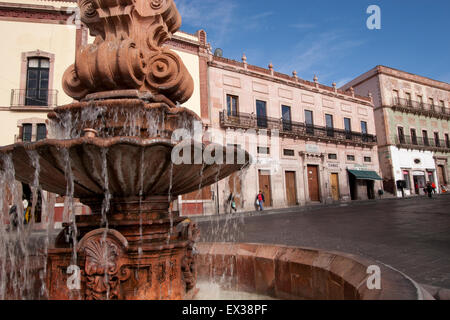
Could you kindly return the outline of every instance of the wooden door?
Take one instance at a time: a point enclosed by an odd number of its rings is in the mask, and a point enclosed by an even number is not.
[[[229,192],[233,194],[234,196],[235,203],[237,208],[242,207],[242,202],[241,179],[241,175],[236,172],[229,177]]]
[[[340,197],[339,186],[339,181],[338,174],[336,173],[332,173],[331,176],[331,185],[332,197],[334,201],[339,201]]]
[[[440,165],[437,167],[438,171],[437,173],[438,177],[438,181],[439,185],[445,185],[447,184],[447,180],[446,182],[444,175],[444,170],[442,165]]]
[[[318,166],[312,166],[308,165],[307,167],[308,179],[308,184],[310,200],[313,201],[320,201],[319,184],[318,170]]]
[[[290,171],[286,171],[285,173],[286,187],[286,191],[287,205],[289,206],[293,206],[297,205],[298,201],[297,200],[297,194],[296,185],[295,172]]]
[[[271,189],[270,175],[270,171],[267,171],[259,170],[259,190],[257,191],[261,190],[264,196],[265,200],[265,201],[264,205],[269,207],[272,206]],[[256,194],[255,197],[256,199]]]

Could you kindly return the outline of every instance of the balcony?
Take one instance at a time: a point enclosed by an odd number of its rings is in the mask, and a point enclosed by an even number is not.
[[[376,136],[372,135],[332,128],[313,125],[269,117],[258,117],[254,114],[238,113],[236,115],[228,116],[226,111],[220,113],[220,123],[223,128],[259,129],[271,131],[275,129],[279,131],[280,136],[298,139],[321,141],[357,145],[374,146],[377,142]]]
[[[21,108],[26,107],[33,108],[40,107],[51,108],[57,106],[57,100],[58,90],[53,90],[19,89],[11,89],[11,108]]]
[[[436,140],[431,138],[427,138],[410,136],[404,135],[406,136],[400,136],[396,135],[395,138],[395,143],[398,148],[414,149],[430,151],[439,152],[450,152],[450,141],[446,140]]]
[[[450,108],[445,108],[444,106],[440,106],[407,99],[393,98],[391,109],[399,111],[432,117],[450,120]]]

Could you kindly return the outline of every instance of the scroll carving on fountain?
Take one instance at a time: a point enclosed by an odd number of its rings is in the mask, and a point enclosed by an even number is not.
[[[65,92],[74,99],[81,100],[89,94],[107,91],[134,89],[141,93],[152,93],[154,101],[162,101],[174,107],[177,102],[182,103],[186,102],[192,94],[194,86],[192,78],[178,55],[174,52],[161,46],[181,27],[181,19],[173,0],[78,0],[82,22],[88,26],[91,35],[95,37],[94,43],[86,45],[77,51],[75,64],[71,65],[66,71],[63,77],[63,87]]]
[[[66,223],[47,256],[47,285],[49,299],[175,299],[192,298],[195,294],[197,274],[196,267],[195,242],[199,236],[196,224],[171,210],[171,202],[181,195],[197,191],[218,181],[247,166],[250,160],[249,154],[244,151],[244,163],[238,163],[240,149],[209,144],[215,155],[223,152],[222,159],[229,159],[230,151],[236,161],[229,163],[201,162],[176,164],[172,159],[174,148],[181,148],[183,155],[203,155],[207,147],[203,142],[192,139],[179,142],[172,140],[172,133],[178,128],[192,130],[202,120],[192,111],[178,105],[190,99],[194,87],[192,78],[178,55],[162,46],[181,25],[181,19],[173,0],[78,0],[82,19],[96,40],[78,50],[75,63],[67,69],[62,79],[65,92],[79,102],[57,107],[47,115],[58,139],[47,139],[31,143],[20,143],[0,148],[0,155],[7,155],[13,162],[15,179],[30,185],[34,184],[38,173],[38,184],[41,189],[70,198],[76,198],[91,208],[92,214],[75,216],[71,207],[66,207],[67,212],[72,211],[72,221]],[[78,289],[68,288],[68,267],[75,265],[80,269],[80,285]],[[0,170],[5,170],[9,162],[0,157]]]

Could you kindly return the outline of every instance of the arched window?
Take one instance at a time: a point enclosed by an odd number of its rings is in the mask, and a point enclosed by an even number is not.
[[[43,57],[28,57],[27,68],[26,91],[25,101],[25,105],[30,106],[48,106],[49,80],[50,59]]]

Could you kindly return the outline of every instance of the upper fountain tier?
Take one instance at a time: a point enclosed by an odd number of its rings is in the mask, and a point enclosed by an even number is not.
[[[65,93],[77,100],[101,98],[120,97],[128,96],[130,89],[145,95],[151,102],[164,102],[173,108],[178,103],[184,103],[191,97],[194,87],[192,78],[178,55],[172,51],[161,46],[181,27],[181,16],[172,0],[78,0],[82,22],[88,26],[91,35],[95,37],[95,42],[84,46],[77,50],[75,63],[68,68],[63,77],[63,86]],[[132,90],[132,98],[137,96]]]

